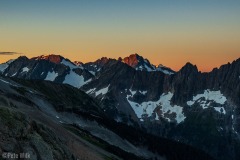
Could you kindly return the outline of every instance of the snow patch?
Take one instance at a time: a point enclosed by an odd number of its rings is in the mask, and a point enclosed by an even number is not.
[[[144,62],[145,62],[144,64],[139,66],[134,69],[142,71],[145,69],[147,69],[145,70],[149,72],[158,71],[163,72],[164,74],[171,75],[175,73],[170,71],[172,69],[162,66],[164,65],[160,65],[157,67],[153,65],[152,64],[150,68],[149,65],[149,61],[148,63],[145,59]]]
[[[2,79],[0,79],[0,81],[1,81],[7,84],[11,84],[11,83]]]
[[[224,108],[222,107],[214,107],[215,110],[220,113],[226,114],[226,112]]]
[[[109,86],[108,84],[108,86],[99,90],[95,92],[95,96],[97,96],[101,94],[104,95],[108,92],[110,84]]]
[[[146,95],[147,91],[139,91],[142,95]]]
[[[13,77],[17,74],[17,73],[17,72],[12,75],[10,76]]]
[[[28,67],[24,67],[22,70],[22,74],[24,72],[28,72],[30,69]]]
[[[142,65],[137,67],[136,70],[144,71],[142,70],[146,69],[148,72],[155,71],[153,69],[149,67],[148,67],[145,63],[143,67]]]
[[[0,64],[0,72],[4,72],[6,68],[7,70],[8,66],[15,60],[10,60],[4,63]]]
[[[156,114],[155,120],[159,120],[159,117],[157,113]]]
[[[129,90],[131,93],[131,97],[133,97],[136,93],[136,91],[132,91],[131,89]]]
[[[174,73],[167,70],[163,69],[160,67],[159,67],[155,70],[158,71],[163,72],[165,74],[170,75],[174,74]]]
[[[84,81],[84,78],[81,74],[81,76],[76,73],[75,72],[71,70],[70,73],[65,76],[65,81],[64,79],[63,83],[68,84],[74,87],[79,88],[85,84],[89,82],[90,81]]]
[[[148,72],[153,71],[155,71],[149,67],[145,64],[146,65],[144,65]]]
[[[96,88],[92,88],[94,89],[91,89],[85,92],[88,94],[90,94],[96,90]]]
[[[77,66],[71,62],[67,60],[63,59],[61,62],[61,64],[65,64],[64,65],[69,67],[70,69],[79,68],[83,68],[79,66]]]
[[[48,72],[48,73],[45,79],[46,80],[50,81],[54,81],[55,79],[58,75],[59,74],[53,71],[52,72]]]
[[[91,74],[95,76],[96,73],[93,71],[89,71]]]
[[[187,105],[190,106],[191,106],[196,103],[196,102],[200,104],[200,106],[204,109],[211,107],[211,102],[208,101],[212,101],[218,104],[223,105],[227,100],[225,96],[219,91],[211,91],[208,89],[209,90],[205,90],[203,94],[199,94],[195,96],[194,95],[192,100],[187,102]],[[226,112],[224,108],[222,107],[214,107],[215,110],[221,113],[225,114]],[[221,111],[222,109],[222,113]]]
[[[175,120],[179,123],[183,121],[186,118],[183,113],[183,109],[181,106],[173,105],[173,107],[170,103],[171,99],[172,99],[173,93],[169,92],[166,94],[162,94],[159,99],[158,101],[151,101],[139,103],[134,102],[128,99],[134,95],[132,92],[132,95],[127,95],[127,100],[133,109],[138,118],[140,118],[140,119],[145,115],[147,115],[149,117],[153,114],[155,109],[158,107],[160,107],[162,112],[161,116],[169,121],[171,120],[163,115],[166,113],[170,114],[175,113],[176,115]]]

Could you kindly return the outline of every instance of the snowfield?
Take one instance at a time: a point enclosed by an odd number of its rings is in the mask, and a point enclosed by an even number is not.
[[[52,72],[48,72],[48,73],[45,79],[46,80],[50,81],[54,81],[55,79],[58,75],[59,74],[53,71]]]
[[[199,103],[202,108],[205,109],[211,107],[212,107],[212,102],[214,102],[220,105],[221,106],[217,107],[214,107],[214,109],[218,112],[225,114],[226,114],[226,112],[225,110],[221,105],[226,104],[224,103],[228,100],[227,99],[220,91],[211,91],[209,89],[205,90],[203,94],[199,94],[195,96],[194,95],[192,100],[187,102],[187,105],[190,106],[194,105],[195,103]]]
[[[147,91],[139,91],[142,95],[146,95],[147,93]]]
[[[101,94],[104,95],[108,92],[110,84],[109,86],[108,84],[108,86],[99,90],[95,92],[95,96],[97,96]]]
[[[85,84],[91,81],[92,79],[87,80],[89,81],[85,81],[83,76],[81,74],[81,76],[76,73],[75,72],[71,70],[70,73],[65,76],[65,80],[63,82],[64,84],[68,84],[74,87],[79,88]]]
[[[101,95],[105,95],[109,90],[110,85],[109,85],[106,87],[96,91],[96,88],[91,89],[85,92],[88,94],[92,94],[95,93],[95,97],[96,97],[101,94]]]
[[[30,69],[28,67],[24,67],[23,69],[22,67],[22,74],[24,72],[28,72]]]
[[[127,95],[127,100],[131,106],[138,118],[140,118],[141,121],[143,121],[143,116],[146,115],[149,117],[154,113],[156,108],[159,107],[162,112],[161,116],[169,121],[171,121],[172,120],[165,116],[166,113],[169,114],[175,113],[175,120],[178,122],[176,123],[181,123],[186,118],[183,113],[183,109],[181,106],[173,105],[170,104],[173,95],[174,94],[170,92],[166,93],[163,93],[160,97],[158,101],[151,101],[139,103],[134,102],[128,98],[132,98],[136,92],[137,91],[134,91],[130,90],[131,95]],[[159,120],[159,118],[157,114],[155,120]]]
[[[81,68],[82,69],[84,68],[80,65],[81,66],[78,66],[71,62],[67,60],[63,59],[61,62],[61,64],[62,64],[69,67],[71,70],[77,68]]]
[[[6,68],[7,70],[8,66],[15,60],[10,60],[5,63],[0,64],[0,72],[4,72]]]

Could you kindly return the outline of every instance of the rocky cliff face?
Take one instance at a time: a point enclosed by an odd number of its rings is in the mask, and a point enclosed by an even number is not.
[[[157,67],[150,63],[148,59],[145,59],[141,56],[137,54],[133,54],[128,57],[122,58],[124,59],[120,58],[119,59],[119,60],[128,65],[137,70],[144,71],[149,71],[147,72],[156,71],[162,72],[166,74],[174,74],[175,72],[169,68],[162,65],[158,65]]]
[[[123,59],[119,58],[118,60],[105,58],[100,59],[95,62],[84,64],[78,68],[73,67],[70,65],[57,64],[44,60],[44,63],[50,63],[40,67],[55,65],[55,69],[59,68],[58,75],[54,81],[59,83],[63,83],[65,79],[62,72],[71,72],[71,70],[85,77],[90,80],[80,86],[80,89],[98,101],[100,109],[104,114],[118,122],[122,122],[129,125],[142,128],[142,130],[158,136],[167,138],[197,147],[206,151],[217,159],[238,159],[240,136],[240,125],[239,121],[240,115],[240,59],[222,66],[208,73],[203,73],[199,72],[196,66],[188,63],[177,72],[158,70],[147,60],[136,54]],[[27,65],[34,66],[36,60],[32,61],[27,61],[26,57],[22,57],[9,64],[4,71],[3,74],[7,76],[12,76],[19,67],[21,71]],[[18,70],[16,77],[27,79],[35,79],[23,74]],[[74,86],[75,79],[70,85]],[[42,76],[37,73],[36,76]],[[19,61],[15,65],[15,61]],[[76,82],[80,81],[76,78]],[[40,77],[39,79],[45,79]]]
[[[43,55],[36,57],[30,58],[33,60],[45,60],[56,64],[60,64],[61,62],[64,58],[62,56],[58,55],[55,55],[51,54],[53,55]]]
[[[239,137],[239,123],[237,122],[239,118],[239,103],[240,81],[239,77],[240,73],[239,68],[240,61],[238,60],[223,66],[208,73],[200,73],[195,65],[188,63],[178,72],[172,75],[164,74],[161,72],[151,72],[134,70],[127,65],[122,64],[120,61],[111,61],[104,66],[98,76],[92,81],[81,88],[90,95],[100,100],[106,113],[117,121],[122,121],[126,123],[136,125],[136,122],[150,132],[157,135],[175,139],[202,149],[208,152],[218,159],[224,159],[228,158],[233,159],[237,159],[238,155]],[[210,150],[208,146],[214,144]],[[227,146],[223,150],[221,146]],[[233,140],[237,143],[232,144]]]
[[[28,159],[28,158],[33,160],[40,159],[46,159],[50,160],[57,159],[62,160],[67,159],[71,160],[77,159],[66,146],[66,142],[62,142],[65,141],[59,137],[51,130],[43,125],[31,120],[25,115],[19,112],[11,111],[5,108],[0,108],[0,131],[1,135],[0,144],[0,153],[4,158],[8,159],[7,156],[9,155],[4,155],[4,153],[9,153],[16,154],[20,159],[20,154],[25,153],[24,158]]]
[[[83,64],[84,68],[85,68],[94,75],[96,75],[101,69],[110,59],[109,59],[106,57],[102,57],[102,58],[95,61],[96,62],[91,62]]]

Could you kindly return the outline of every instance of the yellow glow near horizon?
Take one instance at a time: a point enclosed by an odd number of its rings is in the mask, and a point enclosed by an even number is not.
[[[176,71],[177,71],[183,67],[187,62],[191,62],[192,64],[196,64],[199,70],[204,72],[208,72],[212,70],[213,68],[218,67],[229,62],[231,63],[232,61],[238,59],[236,58],[240,58],[238,53],[234,54],[231,54],[231,56],[225,57],[224,56],[219,54],[205,56],[195,56],[188,54],[181,54],[177,55],[173,53],[169,52],[168,53],[164,52],[165,54],[152,53],[148,54],[148,52],[142,53],[144,52],[135,52],[131,51],[133,52],[123,53],[123,54],[115,52],[115,54],[107,53],[103,53],[99,56],[100,54],[95,53],[91,54],[83,54],[77,53],[73,54],[69,54],[69,52],[64,53],[54,52],[49,52],[44,55],[51,54],[59,54],[71,60],[72,61],[80,61],[85,63],[94,61],[102,57],[106,57],[118,59],[116,58],[121,57],[125,57],[131,55],[129,54],[137,53],[145,58],[147,58],[151,63],[155,65],[162,64]],[[15,55],[0,55],[0,63],[6,62],[10,59],[15,59],[17,58],[21,55],[19,54]],[[42,53],[29,54],[25,53],[27,54],[21,54],[22,56],[26,56],[30,58],[37,56],[42,55]]]
[[[131,54],[137,53],[145,58],[149,59],[151,63],[156,64],[154,65],[162,64],[177,71],[187,62],[190,62],[197,65],[200,71],[210,71],[214,68],[232,61],[240,57],[240,33],[233,33],[225,32],[219,35],[219,31],[211,32],[207,30],[205,32],[201,31],[197,32],[189,31],[182,32],[176,31],[172,33],[164,33],[160,31],[155,33],[149,32],[143,33],[140,35],[134,32],[126,37],[118,33],[108,35],[105,33],[92,34],[91,36],[78,34],[80,35],[69,34],[64,32],[58,35],[59,31],[51,32],[43,34],[42,32],[33,34],[24,34],[19,30],[12,33],[6,31],[6,32],[1,35],[6,38],[0,39],[1,51],[12,51],[20,53],[30,58],[44,54],[59,54],[73,61],[75,60],[85,62],[94,61],[102,57],[116,58],[129,56]],[[10,59],[14,59],[21,55],[0,55],[0,64]]]
[[[0,52],[17,52],[22,53],[28,57],[38,56],[44,54],[59,54],[67,58],[84,62],[94,61],[104,56],[112,58],[125,57],[131,54],[137,53],[148,59],[155,65],[162,64],[177,71],[187,62],[195,63],[201,71],[211,71],[213,68],[232,61],[240,57],[240,23],[239,19],[240,11],[240,1],[233,2],[219,1],[216,3],[212,1],[192,1],[187,3],[178,1],[169,2],[157,1],[151,3],[141,0],[128,2],[118,1],[107,1],[101,2],[94,0],[90,2],[84,1],[76,1],[71,3],[67,1],[43,1],[29,2],[25,0],[17,5],[8,1],[3,2],[0,6]],[[20,55],[0,55],[0,64],[9,59],[16,58]]]

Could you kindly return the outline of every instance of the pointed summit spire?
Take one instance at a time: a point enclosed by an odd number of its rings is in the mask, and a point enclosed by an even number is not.
[[[182,72],[186,73],[187,71],[187,73],[192,72],[198,72],[198,70],[197,66],[192,64],[193,63],[187,62],[180,70],[180,72]]]

